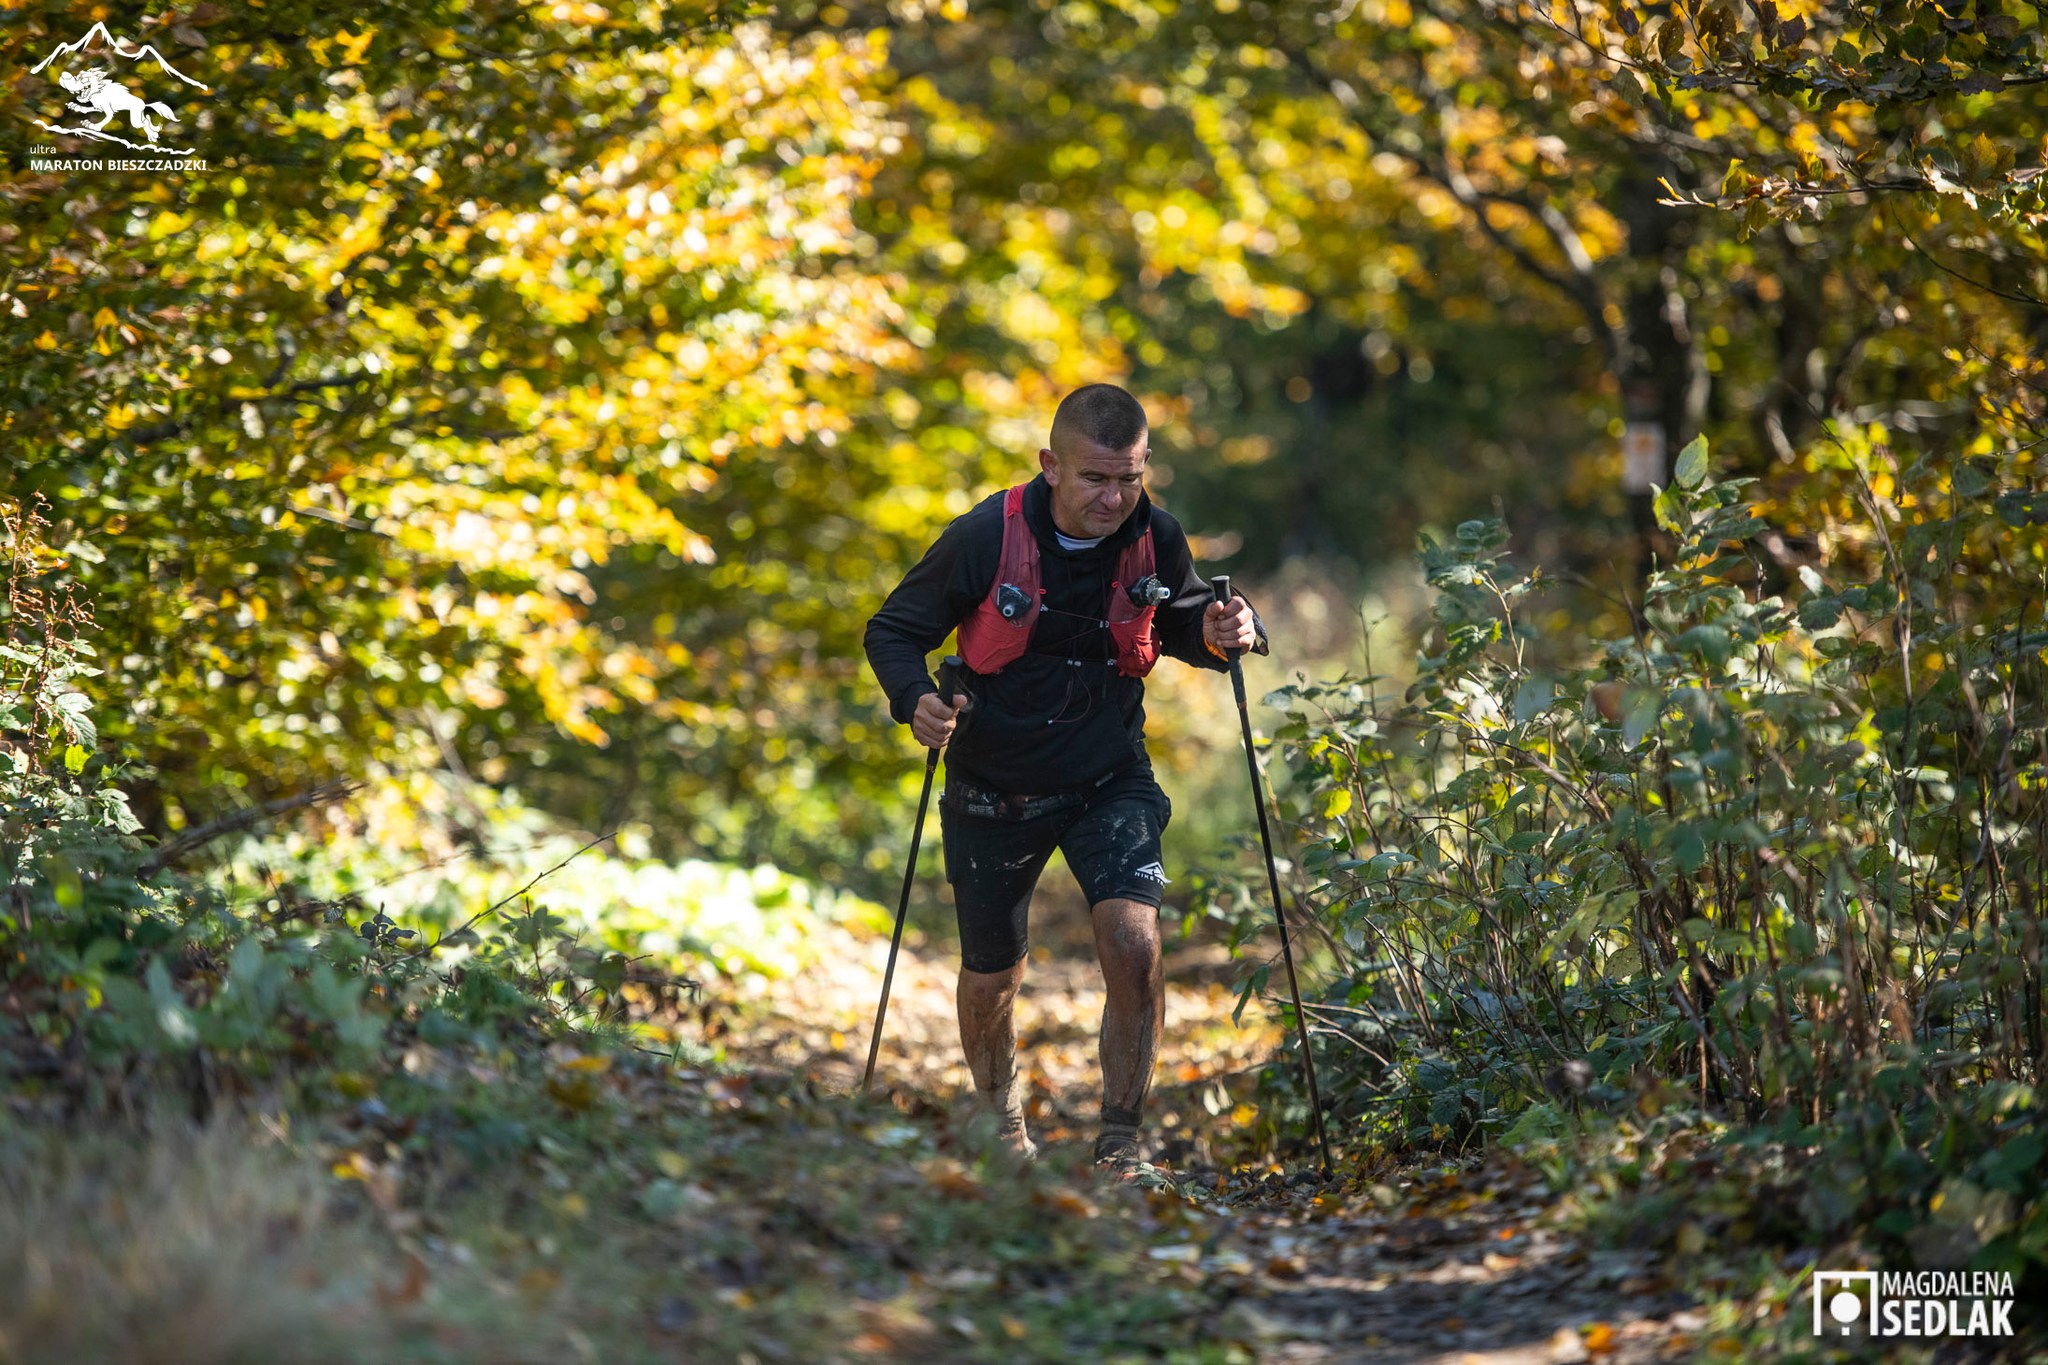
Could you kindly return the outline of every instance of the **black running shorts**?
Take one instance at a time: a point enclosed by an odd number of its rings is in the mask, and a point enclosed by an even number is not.
[[[1165,883],[1160,839],[1171,816],[1171,803],[1157,783],[1148,761],[1141,760],[1118,772],[1092,790],[1042,797],[1004,795],[948,778],[939,800],[944,864],[954,895],[964,966],[973,972],[1001,972],[1022,961],[1028,949],[1028,911],[1036,882],[1055,848],[1062,851],[1090,906],[1115,898],[1159,906]]]

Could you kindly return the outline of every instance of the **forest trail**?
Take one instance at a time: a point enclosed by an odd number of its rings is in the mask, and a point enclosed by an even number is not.
[[[1595,1247],[1563,1226],[1563,1211],[1537,1173],[1506,1158],[1363,1170],[1341,1159],[1335,1182],[1323,1187],[1311,1159],[1230,1170],[1244,1161],[1256,1073],[1284,1036],[1255,1002],[1233,1026],[1232,962],[1220,944],[1190,945],[1166,936],[1166,1034],[1147,1114],[1144,1155],[1175,1170],[1188,1196],[1149,1191],[1138,1219],[1154,1261],[1173,1269],[1200,1305],[1207,1340],[1240,1342],[1256,1360],[1294,1365],[1533,1365],[1577,1361],[1628,1363],[1686,1358],[1707,1347],[1706,1318],[1647,1254]],[[1034,913],[1034,950],[1017,1006],[1020,1071],[1027,1081],[1029,1122],[1045,1163],[1070,1165],[1084,1190],[1100,1081],[1094,1050],[1103,992],[1080,904],[1049,905],[1046,891]],[[858,1088],[888,949],[884,938],[794,979],[762,986],[722,1040],[732,1061],[845,1095]],[[943,1151],[971,1113],[954,1012],[955,957],[949,945],[907,936],[896,969],[874,1085],[911,1121],[937,1126]]]

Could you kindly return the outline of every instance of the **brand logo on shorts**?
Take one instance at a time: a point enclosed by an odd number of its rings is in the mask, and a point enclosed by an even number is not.
[[[1165,875],[1162,863],[1155,861],[1135,870],[1134,876],[1153,880],[1163,885],[1168,884],[1170,879]]]

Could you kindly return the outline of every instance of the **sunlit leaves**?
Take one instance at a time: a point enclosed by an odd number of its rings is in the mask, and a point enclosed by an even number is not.
[[[859,39],[782,46],[755,29],[729,38],[675,9],[642,31],[608,21],[601,48],[585,44],[591,11],[564,6],[485,22],[463,11],[363,14],[291,46],[220,12],[199,19],[223,60],[218,97],[252,110],[246,127],[215,119],[210,155],[237,171],[175,201],[151,181],[23,181],[0,265],[21,264],[0,300],[0,320],[60,367],[15,372],[11,430],[16,466],[102,520],[118,509],[124,526],[93,586],[118,645],[112,686],[137,696],[136,727],[180,785],[441,761],[419,718],[438,706],[483,729],[459,740],[475,762],[533,746],[539,725],[600,745],[628,707],[694,720],[723,680],[703,666],[761,668],[762,657],[710,656],[673,637],[686,613],[739,600],[706,570],[725,556],[751,557],[738,510],[701,511],[757,479],[795,509],[849,505],[834,446],[878,374],[915,367],[897,279],[862,269],[851,208],[899,136],[873,98],[883,50]],[[88,270],[63,247],[67,198],[87,192],[104,222],[135,221],[132,237],[101,240],[69,328],[51,326],[46,301]],[[621,560],[661,573],[659,605],[623,610]],[[259,168],[297,163],[325,167],[299,186]],[[385,54],[434,53],[414,77]]]

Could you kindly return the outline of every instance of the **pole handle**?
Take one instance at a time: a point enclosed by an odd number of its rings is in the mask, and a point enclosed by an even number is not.
[[[1229,575],[1217,575],[1211,577],[1210,582],[1215,598],[1219,603],[1228,604],[1234,596]],[[1240,651],[1233,649],[1225,651],[1234,667]]]
[[[958,686],[958,675],[965,665],[964,659],[957,654],[945,656],[941,663],[938,678],[938,694],[942,703],[950,707]],[[928,766],[935,764],[939,751],[937,746],[929,751]]]

